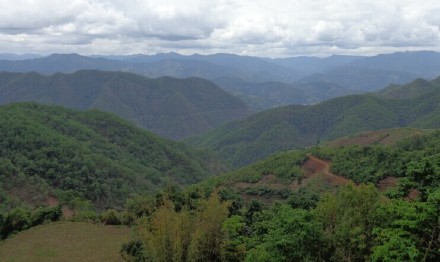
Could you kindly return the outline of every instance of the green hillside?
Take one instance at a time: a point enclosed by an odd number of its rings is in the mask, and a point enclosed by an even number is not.
[[[121,257],[119,251],[123,243],[129,240],[131,236],[130,228],[126,227],[105,226],[97,224],[64,222],[45,225],[22,232],[0,244],[0,257],[3,262],[58,261],[116,261],[121,261]]]
[[[326,142],[325,145],[332,146],[362,145],[372,145],[376,144],[389,145],[393,145],[402,140],[414,137],[419,135],[428,134],[436,131],[431,129],[407,128],[393,128],[391,129],[387,129],[372,131],[367,131],[347,136],[334,140]]]
[[[430,81],[423,79],[419,78],[408,84],[404,85],[392,85],[376,93],[379,95],[386,98],[397,99],[408,99],[416,97],[433,91],[440,83],[440,78]]]
[[[439,205],[440,201],[440,130],[424,135],[417,135],[401,141],[399,132],[390,133],[398,142],[393,145],[374,144],[366,146],[352,145],[340,147],[326,146],[278,153],[262,160],[224,175],[209,179],[182,192],[169,192],[161,203],[154,207],[152,212],[139,219],[136,231],[139,235],[139,239],[124,246],[125,254],[141,261],[171,261],[173,257],[178,261],[397,261],[438,261],[440,257]],[[213,192],[208,200],[204,192]]]
[[[214,128],[225,122],[242,118],[250,114],[248,107],[240,100],[224,91],[211,82],[197,78],[178,79],[167,77],[151,79],[129,73],[117,72],[107,72],[88,70],[67,74],[57,73],[50,76],[45,76],[34,73],[0,73],[0,105],[20,101],[30,101],[48,104],[53,104],[75,109],[97,109],[114,113],[123,118],[133,122],[158,134],[173,139],[179,139]]]
[[[426,192],[434,189],[440,185],[440,146],[440,130],[408,129],[381,130],[373,132],[366,132],[341,140],[334,140],[322,146],[303,149],[279,152],[256,162],[219,176],[208,178],[190,187],[210,191],[214,188],[235,192],[248,204],[253,200],[257,200],[263,203],[271,203],[277,200],[288,201],[306,194],[317,199],[318,195],[330,191],[351,181],[357,183],[372,183],[379,187],[380,181],[390,176],[402,181],[402,185],[398,188],[400,196],[408,195],[410,188]],[[381,133],[382,140],[374,139]],[[329,170],[325,172],[325,164]]]
[[[434,86],[427,92],[423,92],[417,96],[406,99],[393,99],[374,94],[356,95],[337,98],[314,105],[308,106],[287,106],[263,112],[242,120],[227,124],[200,136],[191,138],[187,140],[189,144],[212,149],[220,153],[222,157],[235,166],[240,166],[251,163],[268,155],[278,151],[298,148],[317,144],[323,141],[329,140],[364,131],[399,127],[440,128],[440,85],[437,79],[431,82]],[[406,87],[411,93],[415,83],[411,83],[399,88],[403,91]]]
[[[54,106],[46,106],[28,103],[20,103],[0,107],[0,209],[15,206],[22,202],[35,206],[46,203],[51,196],[61,201],[78,197],[90,200],[99,208],[118,207],[122,206],[129,194],[151,192],[168,183],[172,183],[185,185],[196,182],[205,177],[225,171],[224,166],[205,152],[197,152],[184,145],[161,138],[111,114],[97,111],[81,112]]]

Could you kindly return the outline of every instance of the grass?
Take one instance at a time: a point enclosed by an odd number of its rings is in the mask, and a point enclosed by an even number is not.
[[[0,261],[6,262],[19,261],[106,261],[122,261],[119,251],[123,243],[127,242],[131,236],[131,230],[127,227],[105,226],[104,225],[78,222],[63,222],[49,224],[24,231],[5,241],[0,244]]]

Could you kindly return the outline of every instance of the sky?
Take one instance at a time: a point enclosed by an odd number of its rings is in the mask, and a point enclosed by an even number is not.
[[[268,57],[287,57],[304,55],[313,56],[326,56],[334,54],[357,55],[371,55],[401,51],[426,50],[440,51],[440,0],[330,0],[144,0],[0,0],[0,53],[33,54],[69,53],[109,55],[150,54],[176,52],[187,55],[196,53],[203,54],[224,53]]]

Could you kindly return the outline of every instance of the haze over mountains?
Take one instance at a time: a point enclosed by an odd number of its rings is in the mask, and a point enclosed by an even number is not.
[[[179,79],[168,77],[152,79],[129,73],[119,72],[105,72],[93,70],[84,70],[70,74],[58,73],[48,76],[41,75],[37,73],[0,73],[0,104],[4,104],[21,101],[30,101],[48,104],[53,104],[76,109],[98,109],[116,114],[140,126],[163,136],[174,139],[181,139],[188,136],[198,134],[218,126],[223,123],[245,117],[250,114],[250,110],[242,101],[226,92],[207,80],[196,78]]]
[[[132,72],[151,77],[170,76],[182,78],[191,77],[199,77],[211,80],[227,91],[238,96],[243,100],[253,109],[258,111],[282,105],[295,104],[307,104],[314,103],[338,96],[376,90],[391,84],[402,84],[420,77],[429,79],[440,75],[440,53],[425,51],[418,52],[408,52],[380,55],[371,57],[351,56],[333,56],[325,58],[309,57],[296,57],[280,59],[271,59],[224,54],[183,56],[175,53],[144,55],[94,57],[87,57],[74,54],[65,55],[57,54],[46,57],[24,60],[0,60],[0,71],[19,72],[35,71],[45,74],[51,74],[57,72],[71,73],[78,70],[91,69],[110,71],[114,70]]]

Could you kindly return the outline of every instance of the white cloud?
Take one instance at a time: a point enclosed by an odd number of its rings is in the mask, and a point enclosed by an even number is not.
[[[188,54],[197,52],[204,53],[225,52],[264,56],[317,55],[329,55],[333,53],[348,54],[370,54],[403,50],[427,49],[440,51],[440,2],[429,0],[422,1],[398,0],[377,1],[349,0],[286,1],[278,0],[211,0],[73,0],[65,1],[55,0],[0,0],[0,52],[30,53],[77,52],[85,54],[111,54],[150,53],[176,51]]]

